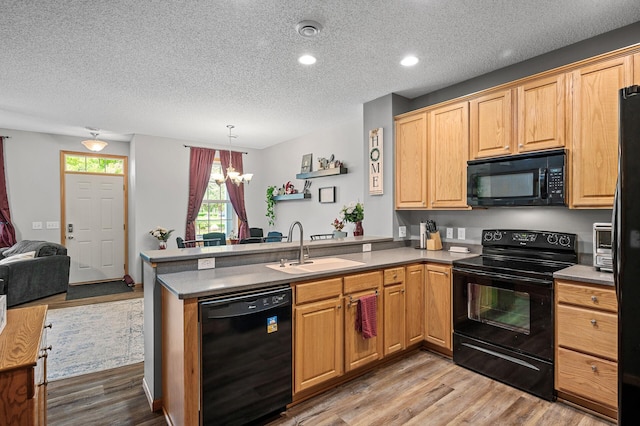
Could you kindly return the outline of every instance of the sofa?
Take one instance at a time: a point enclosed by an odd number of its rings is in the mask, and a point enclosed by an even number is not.
[[[45,241],[24,240],[9,248],[0,248],[0,279],[4,281],[4,292],[7,296],[7,306],[10,307],[67,291],[69,279],[70,261],[66,247],[59,244]]]

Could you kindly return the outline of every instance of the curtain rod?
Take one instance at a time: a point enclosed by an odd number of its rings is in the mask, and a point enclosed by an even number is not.
[[[200,147],[188,145],[184,144],[183,146],[189,148],[204,148],[211,149],[213,148],[204,147]],[[248,155],[248,152],[234,151],[235,152],[242,152],[240,153],[244,154]],[[219,151],[226,151],[223,149],[219,149],[215,148]]]

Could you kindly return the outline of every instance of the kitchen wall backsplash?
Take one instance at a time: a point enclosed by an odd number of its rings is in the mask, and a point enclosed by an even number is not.
[[[607,209],[595,210],[572,210],[565,208],[552,208],[508,207],[506,208],[476,209],[467,211],[397,211],[400,221],[411,224],[407,230],[407,234],[411,239],[419,240],[419,223],[428,219],[435,221],[443,241],[447,243],[481,244],[481,233],[483,229],[517,229],[565,232],[577,234],[578,238],[578,248],[581,260],[589,257],[592,253],[592,235],[594,222],[610,222],[612,211]],[[458,231],[460,227],[465,228],[465,241],[457,239]],[[454,228],[453,239],[446,237],[446,227]]]

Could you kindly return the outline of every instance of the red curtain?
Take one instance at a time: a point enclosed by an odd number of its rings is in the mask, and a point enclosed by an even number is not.
[[[11,222],[10,212],[6,186],[4,159],[4,137],[0,137],[0,247],[11,247],[16,243],[15,230]]]
[[[240,222],[238,234],[239,239],[249,238],[249,228],[245,206],[244,189],[244,184],[237,185],[227,178],[226,183],[227,190],[232,205]],[[231,161],[235,170],[241,174],[243,173],[243,161],[241,152],[231,152]],[[229,155],[229,151],[221,151],[220,156],[222,167],[225,172],[228,167],[230,159]]]
[[[189,192],[187,216],[185,234],[185,240],[193,240],[196,238],[195,225],[194,223],[196,219],[209,182],[216,151],[213,149],[190,147],[190,154],[189,185]]]

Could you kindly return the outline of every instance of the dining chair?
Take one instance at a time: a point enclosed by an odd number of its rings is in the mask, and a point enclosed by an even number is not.
[[[278,242],[282,241],[283,236],[281,232],[275,231],[269,231],[266,238],[265,237],[265,242]]]
[[[203,234],[204,246],[213,246],[226,245],[226,234],[219,232],[209,233]]]

